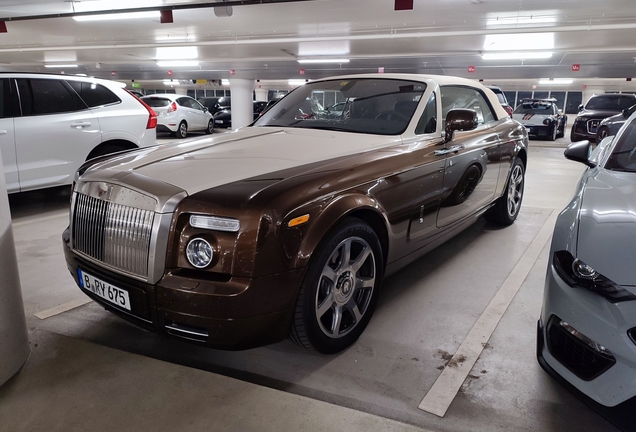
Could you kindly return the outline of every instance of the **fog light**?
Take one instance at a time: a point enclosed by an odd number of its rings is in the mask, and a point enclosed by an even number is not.
[[[208,266],[212,261],[213,255],[213,250],[210,244],[205,240],[201,238],[195,238],[189,242],[186,248],[186,254],[187,258],[191,265],[197,268],[204,268]]]

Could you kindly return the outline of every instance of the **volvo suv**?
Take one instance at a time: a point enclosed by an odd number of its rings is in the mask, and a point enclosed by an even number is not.
[[[150,146],[156,143],[156,116],[153,110],[125,90],[124,85],[118,82],[84,77],[27,73],[1,73],[0,78],[0,147],[8,192],[13,193],[49,187],[71,184],[76,170],[88,159],[124,150]]]

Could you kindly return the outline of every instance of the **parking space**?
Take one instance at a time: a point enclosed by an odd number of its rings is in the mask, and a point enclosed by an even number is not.
[[[574,183],[583,167],[563,158],[562,149],[534,146],[531,142],[524,206],[516,223],[502,230],[481,220],[470,228],[385,281],[377,310],[367,330],[351,348],[337,355],[327,356],[307,352],[286,341],[271,346],[238,352],[218,351],[164,338],[141,330],[112,315],[93,302],[77,307],[85,297],[75,285],[60,254],[60,235],[67,223],[68,193],[61,189],[45,197],[34,193],[12,197],[14,224],[28,323],[32,330],[39,329],[196,369],[212,372],[434,430],[575,430],[580,431],[613,430],[611,426],[559,386],[541,370],[535,358],[536,323],[540,311],[548,245],[544,246],[519,290],[443,418],[418,409],[419,404],[445,369],[456,367],[458,359],[451,359],[546,222],[570,200]],[[63,311],[43,320],[33,315],[60,305]],[[42,219],[35,210],[39,204],[56,209]]]

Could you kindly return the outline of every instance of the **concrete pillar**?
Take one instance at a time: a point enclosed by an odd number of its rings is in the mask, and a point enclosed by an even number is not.
[[[28,337],[20,284],[16,253],[11,222],[11,218],[2,159],[0,154],[0,385],[2,385],[16,373],[25,362],[30,352]]]
[[[268,101],[268,89],[258,88],[256,88],[255,91],[256,101]]]
[[[246,126],[253,121],[253,95],[255,80],[247,79],[234,78],[229,80],[230,82],[231,98],[231,114],[232,128],[234,129]]]

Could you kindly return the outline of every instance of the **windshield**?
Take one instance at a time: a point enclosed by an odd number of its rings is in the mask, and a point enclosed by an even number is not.
[[[629,96],[611,95],[612,96],[605,95],[597,97],[594,97],[590,99],[584,109],[591,110],[605,110],[616,111],[618,112],[631,107],[635,103],[635,99]]]
[[[514,114],[529,114],[550,115],[554,115],[555,111],[553,106],[551,103],[539,102],[525,102],[520,105],[514,110]]]
[[[632,121],[627,126],[620,138],[620,140],[614,148],[605,166],[606,169],[617,171],[636,172],[636,122]]]
[[[309,83],[297,88],[264,114],[253,126],[258,127],[292,127],[333,130],[349,132],[385,135],[398,135],[403,133],[408,125],[426,88],[426,83],[391,79],[342,79]]]

